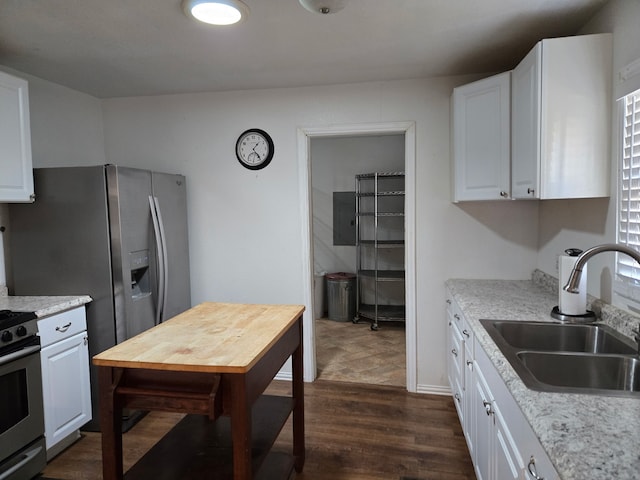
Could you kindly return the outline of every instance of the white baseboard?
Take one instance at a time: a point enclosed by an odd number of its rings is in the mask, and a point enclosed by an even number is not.
[[[451,396],[452,394],[451,388],[447,386],[431,385],[422,385],[418,384],[417,387],[416,393],[424,394],[443,395]]]
[[[280,371],[274,378],[276,380],[280,380],[291,381],[292,379],[292,373],[290,372],[284,372]]]
[[[451,388],[447,386],[431,385],[422,385],[418,384],[417,387],[416,393],[422,394],[443,395],[447,396],[451,396],[452,394]],[[292,376],[291,372],[285,372],[281,371],[273,378],[277,380],[292,381]]]

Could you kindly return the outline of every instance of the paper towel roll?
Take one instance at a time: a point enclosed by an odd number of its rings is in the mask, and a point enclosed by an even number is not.
[[[585,264],[582,270],[581,278],[578,287],[579,293],[575,294],[562,290],[566,283],[578,257],[576,256],[560,255],[559,260],[559,312],[566,315],[582,315],[586,313],[586,294],[587,272],[587,265]]]

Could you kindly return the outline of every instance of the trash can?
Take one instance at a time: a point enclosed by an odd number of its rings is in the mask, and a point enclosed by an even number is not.
[[[327,310],[326,303],[327,303],[326,296],[325,278],[326,272],[314,273],[314,319],[324,318],[326,314]]]
[[[328,318],[331,320],[345,322],[352,321],[355,316],[356,310],[356,275],[351,273],[339,272],[335,273],[326,274],[327,287]]]

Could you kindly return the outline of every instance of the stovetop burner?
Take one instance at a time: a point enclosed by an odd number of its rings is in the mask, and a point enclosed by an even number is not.
[[[36,318],[36,314],[33,312],[21,312],[9,310],[0,310],[0,329],[4,329],[9,328],[22,323],[27,322]]]

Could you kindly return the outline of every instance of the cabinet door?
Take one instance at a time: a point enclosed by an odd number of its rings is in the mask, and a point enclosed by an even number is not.
[[[449,353],[451,365],[451,375],[450,379],[452,391],[454,398],[455,404],[463,429],[466,423],[463,401],[463,397],[464,393],[462,388],[464,384],[463,369],[463,362],[464,348],[460,332],[454,323],[450,325],[450,349]]]
[[[48,346],[41,351],[41,357],[45,414],[45,425],[46,447],[50,448],[82,426],[91,419],[91,404],[89,380],[89,360],[87,335],[85,331],[71,337]]]
[[[465,422],[463,428],[465,437],[471,458],[474,458],[475,452],[475,421],[474,417],[475,413],[474,405],[473,401],[474,397],[474,381],[475,383],[473,356],[472,350],[468,347],[473,344],[469,340],[465,340],[464,391],[463,404],[464,418]]]
[[[475,454],[472,458],[478,480],[491,480],[491,476],[493,459],[494,431],[493,422],[494,422],[492,401],[489,389],[482,373],[478,366],[477,362],[474,361],[473,413],[475,432]]]
[[[599,34],[547,39],[539,42],[514,70],[512,76],[512,178],[511,189],[513,198],[537,198],[544,199],[601,197],[609,195],[609,156],[611,77],[611,34]]]
[[[511,191],[512,197],[516,199],[537,198],[539,193],[540,145],[541,88],[540,75],[542,56],[542,45],[540,42],[520,63],[513,71],[512,76],[512,152]]]
[[[523,463],[516,446],[500,408],[499,402],[494,401],[493,406],[493,410],[495,433],[495,463],[494,465],[495,469],[492,478],[499,480],[518,480],[524,468]]]
[[[546,39],[542,41],[541,97],[540,164],[540,198],[577,198],[609,196],[611,110],[611,41],[608,34]]]
[[[3,125],[0,129],[0,202],[28,202],[34,199],[29,110],[28,85],[25,80],[0,72],[0,125]]]
[[[510,71],[453,89],[453,201],[484,200],[494,200],[509,197],[510,164]]]

